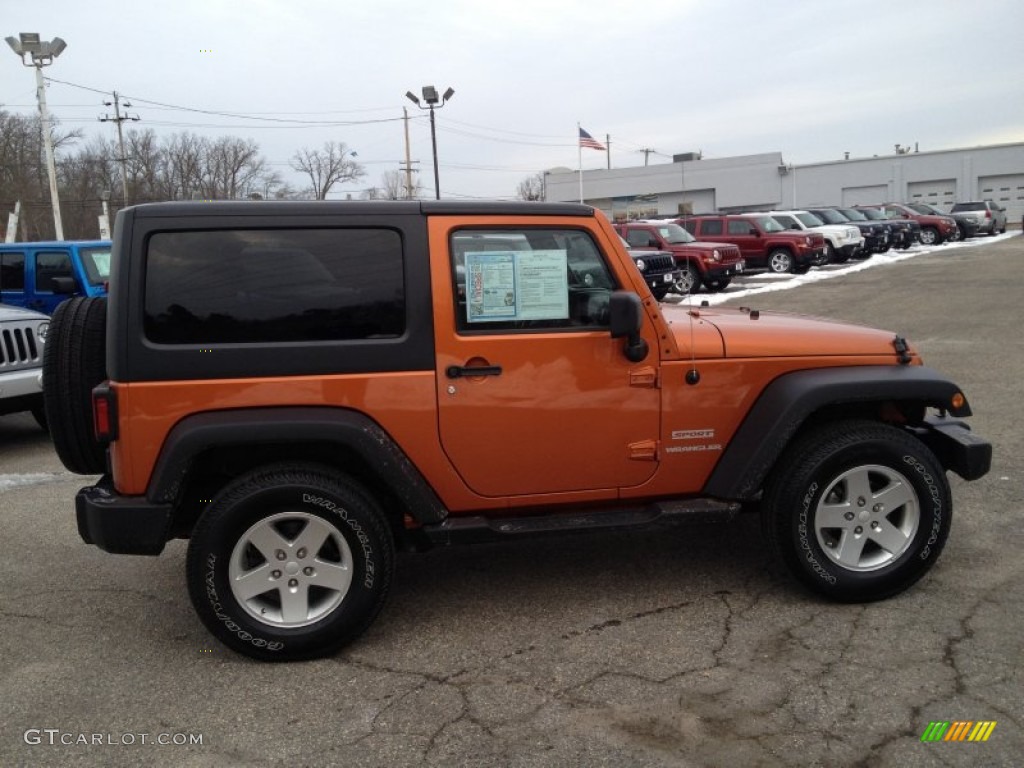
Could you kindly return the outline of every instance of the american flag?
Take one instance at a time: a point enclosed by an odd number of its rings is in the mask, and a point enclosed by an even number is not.
[[[587,132],[581,128],[579,128],[579,143],[580,147],[590,148],[601,151],[605,151],[606,147],[596,140]]]

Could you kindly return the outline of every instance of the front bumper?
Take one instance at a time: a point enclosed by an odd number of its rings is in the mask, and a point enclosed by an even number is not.
[[[652,290],[673,285],[683,276],[680,270],[674,270],[670,272],[663,272],[658,274],[650,275],[644,274],[645,281]]]
[[[745,266],[745,262],[742,260],[729,264],[723,264],[712,262],[704,262],[706,276],[712,280],[724,278],[730,278],[743,273]]]
[[[943,467],[956,473],[966,480],[975,480],[985,475],[990,470],[992,451],[992,447],[989,442],[974,434],[965,423],[956,419],[945,417],[933,416],[926,418],[923,426],[914,430],[917,435],[936,455]]]
[[[105,551],[117,554],[158,555],[162,551],[169,536],[172,509],[170,505],[151,503],[141,496],[123,496],[117,493],[108,477],[104,476],[96,485],[80,489],[75,500],[77,522],[80,536],[86,543],[95,545]]]

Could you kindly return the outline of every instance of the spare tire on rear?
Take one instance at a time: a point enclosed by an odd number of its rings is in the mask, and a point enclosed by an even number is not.
[[[91,395],[93,388],[106,379],[105,341],[107,298],[78,298],[63,301],[52,316],[43,355],[43,386],[46,417],[58,456],[67,469],[78,474],[100,474],[106,471],[105,448],[94,436]]]

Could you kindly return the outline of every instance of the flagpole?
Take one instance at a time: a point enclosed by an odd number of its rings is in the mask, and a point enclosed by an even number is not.
[[[582,166],[582,142],[580,138],[582,129],[579,121],[577,124],[577,137],[578,159],[579,198],[579,202],[583,204]]]

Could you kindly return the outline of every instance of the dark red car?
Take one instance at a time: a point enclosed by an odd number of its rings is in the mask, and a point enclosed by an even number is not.
[[[762,267],[777,273],[805,274],[816,261],[825,258],[825,238],[819,233],[787,230],[768,214],[702,214],[680,218],[676,221],[699,240],[710,240],[730,243],[739,247],[747,267]]]
[[[871,206],[894,219],[909,219],[917,221],[921,228],[919,239],[922,245],[937,245],[950,240],[956,240],[960,236],[956,221],[952,217],[921,213],[906,205],[894,203],[887,203],[883,205]]]
[[[614,224],[615,228],[633,250],[671,251],[682,274],[675,288],[680,294],[695,293],[702,285],[710,291],[720,291],[727,287],[735,275],[742,273],[745,264],[740,248],[735,245],[723,242],[700,242],[682,227],[672,221],[637,221]]]

